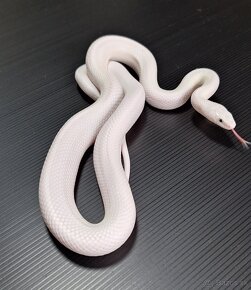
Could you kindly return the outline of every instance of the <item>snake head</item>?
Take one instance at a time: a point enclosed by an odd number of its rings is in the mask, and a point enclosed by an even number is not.
[[[205,112],[205,116],[211,121],[215,124],[222,128],[227,130],[231,130],[240,143],[247,149],[250,144],[251,146],[251,142],[249,142],[243,138],[235,131],[236,123],[232,115],[223,105],[216,103],[208,101],[207,108]]]
[[[227,130],[231,130],[235,128],[236,124],[232,114],[222,105],[218,103],[217,103],[207,100],[203,105],[202,109],[202,113],[205,117],[216,125],[222,128]]]
[[[222,128],[227,130],[231,130],[235,128],[236,124],[235,120],[234,120],[233,116],[223,105],[217,104],[217,107],[215,108],[214,117],[214,123]]]

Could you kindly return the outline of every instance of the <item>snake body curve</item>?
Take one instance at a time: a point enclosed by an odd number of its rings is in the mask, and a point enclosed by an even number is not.
[[[208,100],[218,88],[219,78],[215,72],[209,69],[196,69],[187,74],[175,90],[165,90],[160,88],[157,81],[157,66],[154,56],[147,48],[135,41],[125,37],[111,35],[99,38],[89,47],[86,58],[86,65],[80,67],[76,72],[75,77],[79,85],[95,102],[87,108],[74,115],[65,123],[56,136],[47,155],[41,174],[39,189],[39,199],[42,215],[47,226],[51,232],[61,243],[74,252],[89,256],[101,256],[112,252],[120,247],[129,237],[134,227],[136,216],[136,209],[128,179],[130,172],[130,165],[125,136],[142,112],[145,101],[156,108],[169,110],[181,107],[191,96],[191,101],[194,108],[209,119],[213,117],[205,107],[205,101],[208,108],[212,105],[219,105]],[[74,186],[80,162],[85,152],[94,143],[94,164],[96,175],[103,201],[105,212],[103,220],[96,224],[89,223],[78,211],[74,198]],[[118,61],[128,65],[134,69],[139,76],[138,82]],[[124,168],[121,161],[121,150],[124,162]]]

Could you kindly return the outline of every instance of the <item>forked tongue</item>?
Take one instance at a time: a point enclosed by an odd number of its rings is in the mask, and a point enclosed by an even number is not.
[[[243,147],[247,149],[250,147],[247,145],[251,145],[251,142],[249,142],[244,139],[233,129],[232,130],[233,133],[243,146]]]

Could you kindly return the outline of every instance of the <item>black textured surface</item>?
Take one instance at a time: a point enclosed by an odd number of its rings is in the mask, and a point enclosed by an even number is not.
[[[74,70],[83,63],[87,47],[99,36],[110,33],[125,35],[143,43],[154,53],[159,66],[159,82],[163,88],[174,88],[186,73],[196,67],[208,67],[217,71],[221,78],[220,88],[212,99],[225,105],[236,118],[238,131],[247,138],[251,139],[251,96],[251,37],[250,0],[177,1],[9,1],[5,0],[0,2],[0,169],[0,220],[1,226],[0,249],[0,289],[214,289],[250,289],[250,241],[250,211],[251,151],[244,151],[230,133],[217,128],[195,113],[189,103],[180,109],[170,112],[159,111],[147,105],[142,115],[128,135],[132,168],[130,181],[137,208],[137,224],[131,237],[123,247],[111,255],[98,258],[89,258],[77,255],[64,248],[47,231],[40,214],[38,203],[38,187],[39,177],[45,156],[56,133],[69,117],[89,105],[91,101],[79,90],[74,79]],[[76,200],[81,213],[92,222],[102,219],[103,211],[92,165],[92,154],[90,149],[82,163],[76,189]]]

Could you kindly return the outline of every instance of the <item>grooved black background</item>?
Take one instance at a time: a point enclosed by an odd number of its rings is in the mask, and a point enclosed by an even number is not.
[[[69,117],[92,103],[79,89],[74,79],[74,70],[83,63],[88,46],[99,36],[111,33],[125,35],[141,42],[152,51],[158,61],[160,85],[164,88],[174,88],[186,73],[196,67],[208,67],[217,71],[221,78],[220,88],[212,99],[225,105],[235,116],[238,131],[245,137],[251,139],[251,37],[250,0],[175,1],[115,1],[31,1],[3,0],[0,4],[0,220],[1,227],[0,248],[0,289],[226,289],[250,289],[250,257],[251,151],[244,151],[230,133],[215,127],[193,111],[190,104],[171,112],[165,112],[146,106],[142,115],[128,135],[131,164],[131,184],[137,208],[137,224],[131,237],[125,245],[113,254],[98,258],[89,258],[77,255],[64,248],[48,233],[40,214],[38,203],[38,185],[40,173],[47,151],[56,133]],[[82,163],[76,187],[76,200],[81,213],[92,222],[102,220],[103,211],[92,163],[92,154],[90,149]]]

